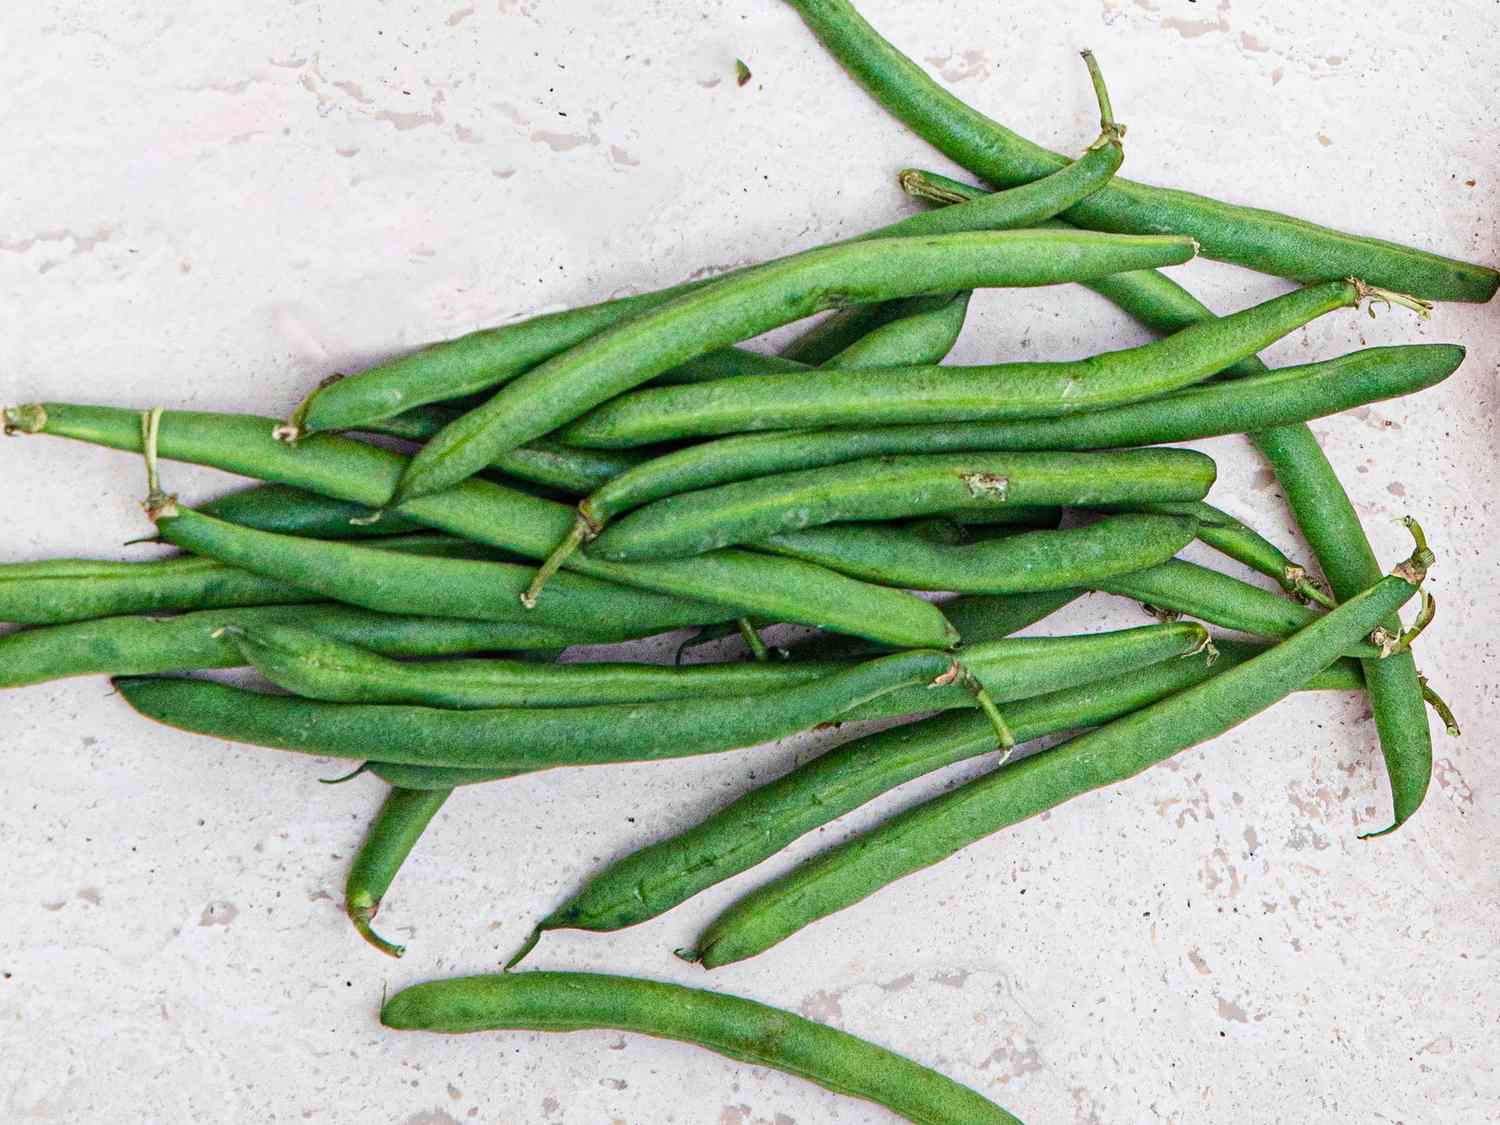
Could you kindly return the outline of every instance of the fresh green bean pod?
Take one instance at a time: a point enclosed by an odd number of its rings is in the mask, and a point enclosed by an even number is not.
[[[868,585],[809,564],[742,551],[727,551],[691,559],[625,566],[578,555],[568,561],[568,569],[627,585],[707,601],[721,601],[745,615],[852,633],[900,647],[948,647],[958,638],[935,606],[905,593]],[[170,411],[161,415],[157,450],[161,457],[206,465],[380,509],[385,507],[406,460],[401,454],[331,434],[314,435],[294,447],[271,438],[271,421],[254,416]],[[534,559],[544,559],[577,521],[570,507],[522,494],[487,481],[473,480],[445,493],[408,503],[399,514],[455,535]],[[140,413],[112,408],[58,404],[33,404],[4,409],[5,424],[18,433],[46,433],[139,453],[142,447]]]
[[[1214,480],[1213,460],[1192,450],[1153,449],[1095,453],[980,453],[872,458],[797,472],[788,472],[660,499],[638,509],[607,527],[587,548],[589,556],[615,562],[682,557],[737,543],[759,543],[774,535],[840,521],[902,518],[964,509],[985,510],[1012,504],[1085,505],[1202,499]]]
[[[441,491],[474,474],[502,453],[558,429],[603,402],[629,390],[687,359],[837,305],[995,286],[1024,287],[1090,279],[1121,271],[1182,263],[1196,253],[1191,239],[1022,230],[995,231],[887,239],[828,247],[760,267],[683,296],[604,331],[545,362],[504,386],[490,402],[445,428],[414,457],[397,487],[394,503]]]
[[[737,613],[725,607],[647,592],[575,574],[562,575],[533,610],[522,606],[518,598],[531,578],[530,566],[468,559],[407,557],[360,544],[283,536],[227,523],[201,514],[168,498],[149,510],[161,537],[181,549],[315,592],[322,597],[383,612],[498,621],[531,620],[563,631],[619,639],[667,631],[681,626],[732,619]]]
[[[0,621],[32,625],[51,625],[117,615],[262,605],[281,605],[323,600],[316,593],[284,581],[260,575],[206,558],[184,556],[141,562],[59,559],[30,563],[0,564]],[[460,539],[430,533],[421,535],[395,536],[376,541],[371,547],[397,555],[473,559],[492,557],[483,547]]]
[[[599,524],[654,499],[778,472],[818,467],[873,456],[989,450],[1087,450],[1159,444],[1251,431],[1320,417],[1421,390],[1441,382],[1456,369],[1466,353],[1454,345],[1409,345],[1373,348],[1327,360],[1224,383],[1195,386],[1161,398],[1068,416],[1014,422],[861,427],[742,434],[692,445],[657,457],[612,479],[582,503],[584,515]]]
[[[707,926],[695,955],[709,969],[738,961],[767,949],[811,923],[858,902],[898,878],[941,861],[971,843],[1089,791],[1124,780],[1232,728],[1304,685],[1415,594],[1434,558],[1416,530],[1418,550],[1389,576],[1254,659],[1097,729],[908,810],[875,829],[826,852],[736,902]]]
[[[1278,422],[1265,428],[1250,428],[1250,438],[1271,465],[1297,521],[1336,597],[1347,598],[1375,581],[1381,571],[1354,508],[1310,428]],[[1420,806],[1430,785],[1432,762],[1431,736],[1423,700],[1423,685],[1410,652],[1365,664],[1365,677],[1391,787],[1394,818],[1386,833],[1402,825]],[[1211,319],[1215,315],[1182,287],[1156,272],[1148,271],[1111,279],[1092,287],[1153,331],[1174,331],[1178,325]],[[1267,369],[1260,359],[1249,359],[1231,369],[1239,390]],[[1399,631],[1399,620],[1386,621],[1386,628]]]
[[[0,688],[18,687],[83,675],[140,675],[234,667],[245,661],[230,637],[213,635],[225,625],[249,630],[265,624],[291,624],[389,655],[427,656],[561,647],[598,642],[596,637],[529,622],[494,622],[384,614],[344,605],[294,605],[206,610],[169,617],[119,616],[0,634]]]
[[[1018,1119],[967,1087],[858,1037],[753,1001],[680,986],[625,977],[576,972],[529,972],[450,979],[409,986],[382,1004],[381,1021],[388,1028],[452,1033],[490,1030],[575,1031],[602,1027],[695,1044],[734,1060],[785,1071],[833,1091],[873,1102],[918,1125],[1020,1125]]]
[[[631,663],[542,664],[508,660],[477,660],[406,664],[291,626],[268,625],[249,629],[230,628],[247,662],[277,686],[304,698],[333,702],[403,704],[461,710],[500,708],[569,708],[588,705],[763,696],[850,671],[855,666],[847,661],[758,662],[672,666]],[[1200,625],[1176,623],[1090,635],[1005,639],[966,649],[965,665],[993,698],[1008,701],[1054,690],[1058,687],[1180,654],[1207,639]],[[890,693],[844,712],[843,720],[883,718],[953,706],[974,706],[972,694],[958,687],[939,691],[923,686]]]
[[[813,562],[871,581],[908,588],[996,594],[1030,593],[1093,585],[1102,580],[1164,563],[1195,538],[1199,526],[1194,519],[1167,515],[1123,514],[1071,529],[1022,532],[964,543],[937,543],[888,525],[837,524],[777,535],[760,544],[762,549]]]
[[[1005,741],[1004,729],[983,687],[953,657],[934,650],[912,650],[862,663],[832,675],[765,695],[552,708],[507,708],[461,711],[402,705],[339,704],[260,694],[209,682],[152,678],[118,678],[113,682],[129,704],[146,717],[187,730],[275,748],[363,760],[372,756],[398,763],[490,770],[530,769],[652,760],[719,752],[773,740],[837,718],[906,688],[924,688],[927,706],[941,708],[959,691],[972,695],[996,723],[997,742]]]
[[[416,407],[502,384],[539,363],[619,323],[692,292],[749,271],[738,271],[641,295],[534,318],[445,342],[327,385],[309,396],[302,424],[318,430],[353,429]],[[1100,82],[1102,134],[1084,157],[1031,184],[935,215],[919,214],[861,237],[873,238],[1030,227],[1087,197],[1108,181],[1123,159],[1119,130],[1112,122]],[[660,381],[692,381],[716,377],[726,364],[762,371],[787,368],[787,363],[821,364],[880,325],[905,315],[900,308],[881,303],[854,307],[814,328],[780,357],[765,357],[740,349],[718,349],[690,359],[656,377]]]
[[[1094,230],[1156,232],[1168,230],[1196,238],[1205,256],[1306,283],[1353,275],[1375,284],[1435,300],[1486,301],[1495,295],[1500,276],[1492,269],[1368,237],[1352,235],[1271,211],[1229,204],[1188,192],[1156,187],[1118,178],[1062,214],[1071,223]],[[885,109],[952,160],[1002,189],[1050,175],[1066,164],[1066,158],[1032,143],[955,98],[875,31],[846,0],[788,0],[822,44]]]
[[[573,448],[543,437],[500,455],[492,465],[511,477],[577,494],[587,494],[605,482],[643,462],[650,455],[636,450],[607,451]],[[424,443],[461,416],[460,412],[439,406],[424,406],[389,418],[372,421],[363,428],[367,431]]]
[[[1219,657],[1211,664],[1185,660],[1156,663],[1142,669],[1138,675],[1066,687],[1047,694],[1006,703],[1005,715],[1017,715],[1022,728],[1039,730],[1044,723],[1059,731],[1103,722],[1177,692],[1202,677],[1237,665],[1267,650],[1269,646],[1214,637],[1214,645]],[[368,761],[367,770],[392,784],[420,788],[447,788],[507,778],[526,771],[487,771],[446,769]],[[1356,691],[1365,688],[1360,662],[1346,656],[1309,681],[1302,690]],[[973,742],[975,727],[970,729],[963,745],[974,748],[964,758],[987,752],[993,742]],[[930,758],[934,770],[946,750],[934,741]],[[842,748],[837,747],[809,763],[814,767],[830,755],[839,754]],[[899,770],[904,759],[897,754],[886,763]],[[846,744],[857,754],[867,740]],[[913,724],[894,729],[903,731],[914,730]],[[830,770],[839,759],[835,758],[829,764]],[[977,601],[995,601],[1001,599],[973,599]]]
[[[607,933],[651,919],[722,881],[755,866],[808,833],[915,778],[994,750],[992,734],[983,720],[965,712],[952,712],[881,732],[833,748],[784,775],[749,792],[680,833],[626,855],[590,878],[584,887],[539,924],[538,931],[571,928]],[[1168,659],[1006,705],[1006,720],[1018,743],[1070,730],[1100,725],[1201,683],[1266,650],[1225,642],[1211,659]],[[1362,685],[1357,663],[1342,660],[1304,684],[1304,690],[1358,690]],[[1186,647],[1180,657],[1196,652]]]
[[[963,293],[893,302],[901,315],[865,334],[822,365],[824,369],[859,369],[898,365],[937,364],[951,351],[964,327],[971,294]]]
[[[366,520],[370,510],[363,505],[280,484],[260,484],[238,490],[197,506],[198,511],[225,521],[276,533],[323,539],[383,538],[429,530],[423,525],[391,514],[374,523]]]
[[[704,382],[734,376],[811,370],[811,365],[780,356],[755,352],[736,347],[707,353],[659,375],[652,382],[658,385],[674,385]],[[482,400],[470,406],[482,405]]]
[[[1351,281],[1333,281],[1293,291],[1223,319],[1192,327],[1163,340],[1067,362],[1028,362],[969,367],[897,367],[821,374],[816,380],[792,375],[751,376],[686,387],[647,388],[613,399],[559,430],[557,438],[570,446],[622,448],[686,437],[825,426],[1018,421],[1075,414],[1158,397],[1202,381],[1329,311],[1356,306],[1366,291]]]
[[[451,794],[451,789],[411,789],[392,788],[371,825],[350,869],[346,882],[345,897],[346,914],[361,937],[379,951],[398,958],[404,954],[406,947],[388,941],[373,930],[371,924],[391,883],[430,822]]]

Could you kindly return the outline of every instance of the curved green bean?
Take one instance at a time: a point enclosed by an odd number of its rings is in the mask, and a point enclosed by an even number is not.
[[[625,977],[576,972],[529,972],[452,979],[409,986],[382,1004],[381,1023],[390,1028],[454,1033],[493,1030],[573,1031],[604,1027],[691,1043],[735,1060],[791,1073],[833,1091],[874,1102],[919,1125],[1020,1125],[1019,1120],[967,1087],[860,1038],[753,1001],[679,986]]]
[[[917,777],[993,750],[993,738],[983,721],[968,713],[952,712],[881,732],[833,748],[772,781],[755,788],[684,831],[621,857],[590,878],[586,885],[539,924],[538,931],[567,928],[609,933],[651,919],[709,888],[764,861],[809,832]],[[1006,719],[1018,743],[1065,731],[1100,725],[1205,681],[1264,651],[1264,647],[1222,642],[1211,659],[1168,659],[1006,705]],[[1344,659],[1310,680],[1302,690],[1357,690],[1363,685],[1357,664]]]
[[[254,573],[207,558],[184,556],[156,560],[128,561],[57,559],[31,563],[0,564],[0,620],[31,625],[51,625],[124,614],[266,605],[282,605],[323,600],[316,593],[284,581]],[[375,542],[370,547],[405,557],[416,556],[479,559],[494,556],[481,546],[460,539],[430,534],[390,537]]]
[[[543,363],[503,387],[486,405],[465,415],[427,443],[402,475],[393,503],[441,491],[472,475],[500,454],[559,428],[601,403],[694,356],[837,305],[993,286],[1034,286],[1089,279],[1116,272],[1182,263],[1196,252],[1190,239],[1023,230],[881,239],[829,247],[756,268],[681,297],[606,330]]]
[[[429,530],[423,525],[391,514],[373,523],[364,518],[369,514],[368,508],[360,504],[280,484],[257,484],[196,506],[198,511],[225,521],[276,533],[324,539],[381,538]]]
[[[303,425],[320,430],[352,429],[417,406],[500,385],[533,366],[647,310],[757,268],[748,268],[650,293],[538,317],[444,342],[322,387],[304,404]],[[1102,82],[1091,65],[1101,106],[1101,136],[1083,157],[1034,182],[962,209],[954,208],[939,217],[919,214],[861,237],[873,238],[1029,227],[1075,204],[1107,182],[1123,160],[1119,129],[1112,120]],[[883,304],[855,306],[850,318],[838,313],[794,343],[780,359],[736,349],[710,351],[657,376],[661,381],[699,381],[694,367],[712,377],[727,364],[770,370],[799,360],[806,364],[821,364],[870,331],[904,314]]]
[[[728,605],[745,615],[851,633],[900,647],[948,647],[958,638],[936,607],[911,595],[862,583],[809,564],[742,551],[726,551],[691,559],[622,566],[579,555],[568,561],[569,570],[635,587]],[[314,435],[294,447],[272,439],[270,420],[253,416],[170,411],[161,416],[157,448],[161,457],[202,464],[376,508],[385,507],[406,459],[399,454],[335,435]],[[450,491],[407,504],[399,514],[455,535],[535,559],[545,558],[575,523],[576,512],[567,506],[525,495],[487,481],[471,480]],[[5,423],[18,433],[46,433],[139,453],[142,449],[140,413],[112,408],[49,403],[5,408]]]
[[[568,445],[607,448],[629,447],[685,437],[824,426],[1019,421],[1073,414],[1154,398],[1201,381],[1330,311],[1357,306],[1367,290],[1351,281],[1333,281],[1293,291],[1223,319],[1192,327],[1163,340],[1068,362],[1024,362],[971,367],[930,366],[825,373],[814,379],[783,375],[752,376],[684,387],[647,388],[613,399],[559,430],[556,437]]]
[[[389,655],[427,656],[561,647],[595,642],[601,638],[528,622],[490,622],[379,613],[347,606],[297,605],[207,610],[168,617],[120,616],[0,634],[0,688],[17,687],[84,675],[141,675],[235,667],[245,660],[230,638],[213,634],[225,625],[251,629],[268,624],[290,624]]]
[[[679,557],[738,543],[759,543],[774,535],[838,521],[900,518],[965,509],[986,510],[1014,503],[1079,505],[1202,499],[1215,478],[1214,462],[1199,452],[1177,449],[1147,449],[1099,453],[987,453],[869,458],[798,472],[787,472],[664,498],[643,506],[611,524],[587,547],[587,555],[616,562]]]
[[[1118,178],[1063,214],[1068,221],[1087,228],[1114,231],[1173,231],[1195,237],[1206,256],[1306,283],[1350,275],[1425,298],[1485,302],[1495,295],[1500,276],[1494,270],[1381,240],[1349,234],[1267,210],[1232,205],[1184,191],[1153,187]],[[846,0],[788,0],[822,44],[885,109],[952,160],[1000,188],[1035,180],[1057,171],[1067,159],[1021,137],[955,98],[876,32]]]
[[[338,704],[259,694],[208,682],[172,679],[116,678],[116,688],[137,712],[170,726],[269,747],[364,760],[377,751],[380,761],[489,770],[529,769],[663,759],[724,751],[774,740],[843,715],[908,687],[929,690],[928,706],[945,706],[937,688],[968,692],[996,722],[997,742],[1006,742],[1004,727],[985,690],[953,657],[934,650],[913,650],[861,663],[845,671],[766,695],[659,701],[648,704],[605,704],[563,708],[508,708],[462,711],[400,705]]]
[[[708,925],[695,954],[707,968],[718,967],[762,952],[809,924],[865,898],[896,879],[940,861],[969,844],[1091,790],[1123,780],[1236,726],[1304,685],[1415,594],[1434,558],[1413,525],[1419,549],[1388,577],[1252,660],[1095,730],[910,809],[868,833],[824,853],[736,902]]]
[[[1452,345],[1409,345],[1368,349],[1348,355],[1239,380],[1192,387],[1161,398],[1069,416],[998,423],[893,426],[742,434],[697,444],[657,457],[612,479],[580,505],[584,516],[599,524],[651,500],[772,473],[829,465],[864,457],[977,450],[1083,450],[1159,444],[1256,430],[1319,417],[1431,387],[1449,376],[1464,359],[1464,348]]]
[[[867,580],[908,588],[995,594],[1029,593],[1093,585],[1105,579],[1164,563],[1195,538],[1199,526],[1194,519],[1168,515],[1124,514],[1105,518],[1093,524],[1062,530],[1029,531],[964,543],[936,543],[887,525],[832,525],[776,535],[759,545],[762,549],[818,563]]]
[[[526,565],[452,558],[413,558],[354,543],[314,540],[259,531],[205,516],[168,498],[149,510],[163,540],[202,556],[286,582],[324,597],[377,611],[512,622],[535,613],[534,621],[570,632],[620,639],[736,617],[733,609],[639,590],[575,574],[562,575],[560,582],[549,586],[540,605],[530,611],[519,604],[519,595],[529,582],[531,571]]]
[[[356,931],[374,948],[393,957],[402,957],[406,947],[388,941],[373,930],[371,924],[392,881],[432,819],[450,796],[451,789],[410,789],[392,788],[367,833],[347,876],[345,894],[345,911]]]

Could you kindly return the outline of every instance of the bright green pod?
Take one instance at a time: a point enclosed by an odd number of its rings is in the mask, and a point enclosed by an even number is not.
[[[392,515],[373,522],[367,520],[369,509],[359,504],[280,484],[260,484],[233,492],[196,506],[196,510],[225,521],[276,533],[324,539],[351,539],[380,538],[429,530],[424,525]]]
[[[1357,306],[1365,289],[1349,281],[1333,281],[1300,289],[1224,318],[1186,329],[1163,340],[1067,362],[1023,362],[969,367],[925,366],[827,372],[814,379],[783,375],[752,376],[687,387],[646,388],[611,400],[556,432],[557,439],[572,446],[622,448],[682,438],[793,428],[1023,421],[1082,413],[1158,397],[1202,381],[1332,310]]]
[[[1017,504],[1090,506],[1100,504],[1202,499],[1215,479],[1214,462],[1199,452],[1177,449],[1145,449],[1099,453],[981,453],[873,458],[798,472],[788,472],[663,498],[634,511],[607,527],[586,549],[588,556],[615,562],[682,557],[738,543],[759,543],[779,534],[833,522],[895,519],[967,509],[982,511]]]
[[[346,879],[345,910],[357,932],[373,947],[382,952],[400,958],[406,948],[388,941],[373,930],[371,924],[390,885],[424,831],[453,791],[447,790],[392,788],[368,831]]]
[[[788,1072],[833,1091],[877,1103],[916,1125],[1020,1125],[1018,1119],[967,1087],[853,1035],[750,1000],[674,985],[625,977],[576,972],[529,972],[450,979],[409,986],[382,1004],[381,1022],[392,1029],[455,1033],[491,1030],[571,1031],[606,1028],[692,1043],[734,1060]]]

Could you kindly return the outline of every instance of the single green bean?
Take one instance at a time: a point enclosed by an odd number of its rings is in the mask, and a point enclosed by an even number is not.
[[[612,564],[580,555],[568,561],[569,570],[631,586],[707,601],[721,601],[743,614],[863,635],[900,647],[950,646],[958,638],[936,607],[911,595],[862,583],[809,564],[742,551],[726,551],[692,559],[633,565]],[[161,415],[157,449],[162,457],[206,465],[376,508],[385,507],[406,460],[399,454],[335,435],[314,435],[294,447],[272,439],[269,420],[253,416],[172,411]],[[452,534],[535,559],[544,559],[575,522],[576,512],[566,506],[531,497],[486,481],[472,480],[449,492],[412,502],[400,514]],[[6,424],[17,432],[50,434],[136,452],[142,451],[140,413],[112,408],[55,404],[34,404],[4,409]]]
[[[603,448],[627,447],[680,438],[806,427],[1032,420],[1074,414],[1158,397],[1201,381],[1332,310],[1356,306],[1368,293],[1363,285],[1336,280],[1293,291],[1223,319],[1187,329],[1163,340],[1067,362],[1024,362],[971,367],[899,367],[829,373],[812,380],[795,375],[751,376],[686,387],[647,388],[605,402],[556,434],[564,444]]]
[[[658,385],[690,384],[734,376],[811,370],[810,365],[776,355],[753,352],[743,348],[735,347],[707,353],[659,375],[652,382]],[[482,405],[483,397],[466,408]]]
[[[1161,398],[1057,418],[994,423],[914,425],[743,434],[705,442],[662,455],[614,478],[581,504],[582,513],[598,524],[654,499],[778,472],[835,464],[864,457],[977,450],[1082,450],[1160,444],[1249,431],[1320,417],[1434,386],[1449,376],[1463,360],[1464,348],[1451,345],[1411,345],[1368,349],[1332,359],[1238,380],[1232,385],[1216,383],[1189,388]]]
[[[303,413],[303,424],[318,430],[351,429],[420,405],[499,385],[537,364],[613,326],[682,296],[750,271],[740,270],[650,293],[539,317],[453,339],[371,369],[356,377],[337,380],[312,394]],[[1106,183],[1123,160],[1119,128],[1114,125],[1102,81],[1091,65],[1101,106],[1101,135],[1083,158],[1036,182],[942,216],[916,215],[861,237],[872,238],[1029,227],[1073,205]],[[904,315],[900,308],[882,304],[855,306],[850,319],[838,313],[794,343],[782,360],[732,348],[707,352],[658,376],[659,380],[680,380],[686,368],[706,366],[711,374],[727,362],[765,371],[797,360],[819,365],[880,325]],[[686,381],[698,381],[690,370]]]
[[[346,882],[345,909],[350,921],[362,938],[379,951],[398,958],[404,954],[405,947],[388,941],[373,930],[371,924],[391,883],[424,831],[451,794],[451,789],[410,789],[392,788],[371,825],[350,869]]]
[[[31,563],[0,564],[0,620],[31,625],[52,625],[109,616],[243,606],[282,605],[323,600],[316,592],[206,558],[181,556],[165,559],[141,561],[113,561],[57,559]],[[372,548],[398,555],[472,559],[493,558],[485,548],[461,539],[428,533],[423,535],[393,536],[372,543]]]
[[[227,494],[197,507],[199,512],[233,523],[279,533],[325,539],[380,538],[428,530],[421,524],[391,515],[374,522],[367,521],[368,509],[362,505],[279,484],[260,484]]]
[[[707,968],[718,967],[762,952],[807,925],[859,901],[898,878],[934,864],[989,834],[1058,806],[1078,795],[1131,777],[1250,718],[1308,682],[1417,592],[1433,559],[1414,524],[1418,550],[1383,580],[1254,659],[1097,729],[908,810],[874,830],[826,852],[736,902],[708,925],[695,954]]]
[[[506,385],[483,407],[470,412],[429,441],[405,471],[395,493],[394,503],[444,490],[478,471],[502,453],[555,430],[602,403],[699,354],[837,305],[993,286],[1035,286],[1090,279],[1125,270],[1180,264],[1196,252],[1190,239],[1019,230],[884,239],[829,247],[757,268],[683,296],[604,331],[545,362]]]
[[[624,856],[590,878],[587,884],[539,924],[538,931],[569,928],[607,933],[649,920],[724,880],[757,865],[811,831],[919,776],[993,751],[993,737],[986,724],[969,713],[952,712],[874,734],[831,749],[774,780],[757,787],[682,832]],[[1210,659],[1170,659],[1006,705],[1006,720],[1018,742],[1105,723],[1198,684],[1264,651],[1263,647],[1222,643]],[[1356,690],[1363,686],[1357,663],[1345,659],[1309,680],[1303,690]]]
[[[18,631],[0,636],[0,688],[17,687],[84,675],[139,675],[235,667],[245,662],[236,645],[227,637],[213,635],[216,629],[231,625],[249,629],[265,624],[290,624],[391,655],[431,656],[474,652],[495,652],[594,643],[601,638],[528,622],[490,622],[377,613],[344,605],[297,605],[207,610],[168,617],[121,616]]]
[[[605,529],[586,549],[590,556],[615,562],[682,557],[733,544],[762,542],[774,535],[838,521],[900,518],[968,508],[982,511],[1014,503],[1080,505],[1202,499],[1215,478],[1214,463],[1200,452],[1177,449],[1152,449],[1096,453],[979,453],[863,459],[799,472],[787,472],[664,498],[637,509]]]
[[[967,1087],[858,1037],[753,1001],[680,986],[625,977],[579,972],[529,972],[450,979],[409,986],[382,1004],[381,1021],[387,1028],[455,1033],[490,1030],[575,1031],[602,1027],[695,1044],[734,1060],[785,1071],[833,1091],[873,1102],[918,1125],[1020,1125],[1018,1119]]]
[[[1487,302],[1495,294],[1500,277],[1494,270],[1375,239],[1349,234],[1267,210],[1232,205],[1187,192],[1149,186],[1118,178],[1063,214],[1068,221],[1087,228],[1114,231],[1171,231],[1195,237],[1208,257],[1308,283],[1348,275],[1431,299]],[[1067,159],[1021,137],[955,98],[876,32],[846,0],[789,0],[821,43],[886,110],[951,159],[1000,188],[1035,180],[1057,171]]]
[[[531,569],[524,565],[466,559],[405,557],[362,544],[282,536],[216,520],[167,499],[149,509],[164,540],[193,553],[309,590],[323,597],[383,612],[515,622],[534,612],[534,621],[566,631],[620,639],[736,617],[733,609],[644,591],[569,573],[547,589],[540,605],[528,611],[517,600],[530,579]]]
[[[907,588],[995,594],[1029,593],[1093,585],[1105,579],[1164,563],[1195,538],[1199,526],[1194,519],[1168,515],[1121,514],[1081,527],[1016,533],[964,543],[937,543],[887,525],[840,524],[775,535],[759,545],[765,550],[817,563],[868,580]]]

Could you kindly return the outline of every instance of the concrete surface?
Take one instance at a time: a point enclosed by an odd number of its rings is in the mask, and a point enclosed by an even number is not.
[[[320,375],[525,313],[659,285],[849,234],[907,212],[892,177],[905,164],[945,165],[845,79],[781,2],[541,2],[136,4],[51,0],[9,7],[0,22],[6,153],[0,233],[0,397],[285,412]],[[1397,514],[1419,514],[1442,557],[1431,581],[1442,608],[1420,660],[1465,721],[1464,738],[1436,737],[1436,777],[1424,811],[1394,839],[1356,842],[1388,814],[1373,725],[1359,697],[1297,698],[1202,750],[1001,835],[708,982],[866,1035],[973,1085],[1031,1122],[1499,1121],[1497,918],[1496,376],[1500,339],[1494,307],[1444,306],[1424,325],[1403,312],[1335,315],[1273,348],[1272,363],[1336,354],[1368,342],[1461,340],[1471,351],[1462,372],[1431,394],[1315,424],[1387,561],[1406,552]],[[605,859],[669,832],[802,757],[824,738],[666,766],[552,774],[460,794],[442,814],[393,890],[381,922],[412,951],[390,963],[357,942],[338,910],[345,868],[380,795],[373,779],[323,789],[333,764],[151,729],[93,679],[41,686],[0,699],[0,1117],[7,1121],[812,1125],[889,1118],[792,1078],[676,1045],[607,1033],[432,1038],[384,1034],[373,1018],[382,988],[495,966],[541,915]],[[1041,140],[1077,152],[1096,132],[1079,47],[1097,49],[1129,132],[1127,172],[1479,260],[1500,260],[1500,163],[1491,57],[1500,11],[1490,0],[1276,7],[1208,0],[1108,0],[1058,5],[866,2],[869,17],[960,94]],[[115,545],[144,531],[138,458],[37,439],[0,444],[6,559],[141,556]],[[794,861],[984,767],[977,763],[909,787],[655,923],[617,937],[549,936],[533,962],[705,983],[669,954],[734,897]],[[1074,357],[1142,338],[1091,294],[1065,290],[984,294],[955,358]],[[1272,479],[1242,439],[1220,439],[1218,502],[1298,549]],[[1284,289],[1280,281],[1204,262],[1179,271],[1217,309],[1241,307]],[[1140,622],[1133,606],[1094,598],[1048,625],[1069,631]],[[166,483],[192,499],[226,485],[221,475],[171,465]],[[755,75],[736,88],[736,55]]]

